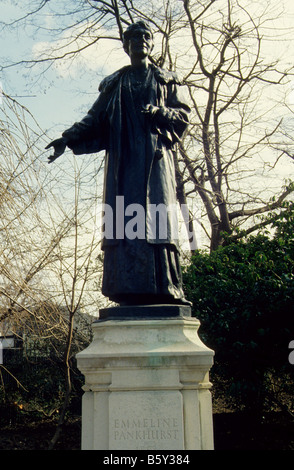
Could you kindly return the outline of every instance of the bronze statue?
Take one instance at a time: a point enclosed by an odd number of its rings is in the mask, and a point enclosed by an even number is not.
[[[68,146],[76,155],[106,151],[104,194],[104,203],[112,208],[114,225],[120,219],[125,227],[130,219],[130,215],[117,213],[117,197],[123,197],[124,207],[140,207],[144,209],[145,237],[121,237],[121,230],[114,230],[116,235],[110,237],[104,236],[102,247],[104,251],[104,264],[102,293],[108,298],[121,305],[180,304],[187,304],[182,290],[181,271],[179,259],[178,240],[173,232],[175,211],[166,211],[166,229],[163,236],[150,232],[148,225],[150,221],[150,207],[161,206],[176,207],[176,185],[173,152],[174,146],[181,138],[188,125],[189,106],[180,98],[179,89],[180,81],[174,73],[159,68],[151,64],[148,59],[153,47],[153,35],[148,25],[140,21],[129,26],[124,33],[124,48],[130,58],[131,65],[124,67],[103,80],[100,85],[98,98],[85,117],[63,133],[62,137],[50,143],[46,148],[54,147],[54,154],[48,158],[50,163],[60,156]]]

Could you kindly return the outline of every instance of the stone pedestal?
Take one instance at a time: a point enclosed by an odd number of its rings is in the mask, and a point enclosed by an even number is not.
[[[93,340],[89,347],[77,355],[78,367],[85,377],[84,393],[82,407],[82,450],[206,450],[213,449],[213,434],[210,386],[208,375],[213,359],[213,352],[202,343],[198,336],[199,320],[190,317],[190,307],[172,306],[154,306],[150,307],[119,307],[100,311],[100,319],[93,324]]]

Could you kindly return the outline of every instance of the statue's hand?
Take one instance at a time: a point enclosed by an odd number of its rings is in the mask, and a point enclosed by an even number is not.
[[[54,148],[54,154],[48,157],[48,163],[51,163],[63,154],[66,148],[67,142],[65,138],[63,137],[60,138],[55,140],[45,147],[45,149],[48,149],[52,147]]]
[[[151,117],[155,116],[155,115],[159,109],[158,107],[150,104],[149,104],[145,106],[147,107],[143,107],[142,112],[147,115]]]

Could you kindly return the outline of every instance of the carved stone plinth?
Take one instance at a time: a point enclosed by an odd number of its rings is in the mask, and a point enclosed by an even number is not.
[[[168,306],[165,306],[165,313],[162,317],[159,310],[163,306],[118,308],[125,314],[119,318],[119,310],[106,312],[102,310],[102,318],[93,324],[94,339],[87,349],[77,355],[78,367],[85,377],[82,411],[82,450],[187,450],[194,449],[204,450],[213,449],[213,433],[209,370],[213,361],[213,352],[202,343],[198,335],[199,321],[190,316],[190,308],[172,306],[168,316]]]

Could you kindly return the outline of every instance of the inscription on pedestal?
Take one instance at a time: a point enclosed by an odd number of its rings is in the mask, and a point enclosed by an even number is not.
[[[179,429],[179,421],[175,418],[148,419],[147,418],[140,420],[130,420],[116,419],[114,422],[114,440],[126,440],[130,439],[135,440],[150,440],[159,439],[163,440],[170,439],[178,439],[180,430]]]
[[[161,450],[181,450],[184,448],[182,401],[181,393],[176,391],[168,391],[164,392],[158,391],[142,391],[138,392],[112,392],[109,403],[110,407],[110,437],[109,441],[111,450]]]

